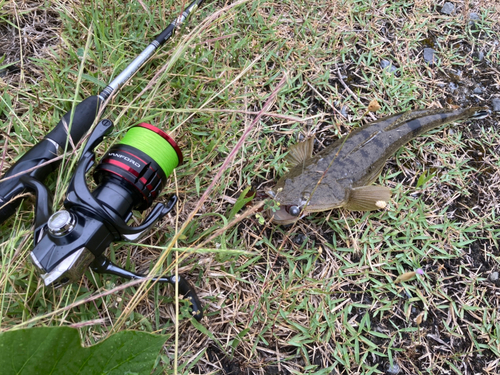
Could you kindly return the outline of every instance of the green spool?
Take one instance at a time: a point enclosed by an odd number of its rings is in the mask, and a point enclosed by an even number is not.
[[[182,163],[182,153],[174,140],[161,130],[150,124],[142,123],[129,129],[123,138],[119,143],[133,147],[143,152],[152,158],[161,168],[167,177],[172,173],[173,169]]]

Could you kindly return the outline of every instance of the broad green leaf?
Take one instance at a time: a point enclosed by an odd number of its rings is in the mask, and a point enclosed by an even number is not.
[[[166,336],[134,331],[121,331],[91,347],[82,347],[80,343],[80,337],[77,329],[66,327],[38,327],[11,331],[0,334],[0,373],[4,375],[19,374],[55,374],[59,375],[108,374],[150,374],[159,352],[166,340]]]

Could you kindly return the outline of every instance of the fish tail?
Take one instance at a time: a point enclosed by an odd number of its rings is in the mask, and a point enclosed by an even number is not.
[[[470,116],[471,119],[483,119],[491,114],[491,110],[490,110],[486,107],[474,107],[470,109],[475,111]]]
[[[436,111],[436,114],[441,114],[444,123],[448,123],[453,121],[457,121],[467,119],[480,119],[484,118],[489,115],[491,111],[486,107],[472,107],[468,108],[455,110],[449,111],[451,110],[442,110]]]
[[[482,119],[489,115],[490,111],[485,107],[471,107],[469,108],[453,110],[445,109],[438,109],[430,111],[419,117],[418,115],[410,121],[417,121],[415,122],[419,125],[415,125],[414,136],[416,136],[448,123],[468,119]],[[407,123],[411,122],[407,120]]]

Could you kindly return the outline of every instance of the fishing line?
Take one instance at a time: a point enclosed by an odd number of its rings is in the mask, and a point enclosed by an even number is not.
[[[158,128],[146,123],[142,123],[129,129],[128,131],[119,143],[120,144],[131,146],[143,152],[153,159],[161,168],[164,172],[166,176],[170,175],[175,167],[182,163],[182,155],[179,148],[171,137]]]

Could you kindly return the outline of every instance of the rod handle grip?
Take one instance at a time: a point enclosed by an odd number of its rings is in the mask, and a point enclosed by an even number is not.
[[[74,144],[76,145],[88,131],[97,117],[100,107],[102,101],[98,96],[94,95],[86,98],[74,108],[73,120],[70,127],[71,114],[71,110],[66,113],[52,131],[45,136],[59,144],[63,149],[65,146],[68,134],[67,129],[70,129],[70,134]],[[71,142],[69,142],[68,146],[71,150]]]
[[[63,116],[63,117],[52,131],[42,140],[18,160],[0,179],[6,178],[16,175],[45,163],[57,157],[58,153],[57,146],[50,141],[55,141],[64,150],[68,134],[67,131],[71,117],[71,110]],[[70,134],[74,144],[77,144],[90,128],[97,116],[102,100],[97,96],[90,96],[78,104],[75,108],[73,116],[73,122],[70,128]],[[20,180],[20,176],[0,182],[0,224],[2,223],[15,213],[21,202],[21,199],[15,199],[16,196],[25,192],[28,188]],[[30,176],[43,182],[46,176],[50,173],[60,164],[57,162],[40,167],[29,173]],[[67,145],[71,150],[71,142]]]

